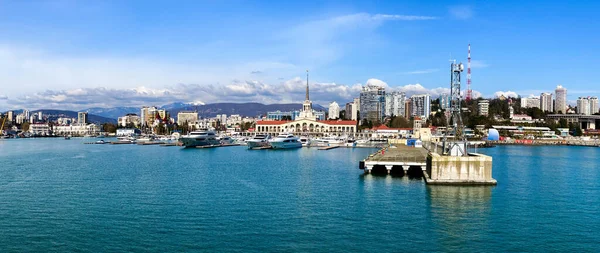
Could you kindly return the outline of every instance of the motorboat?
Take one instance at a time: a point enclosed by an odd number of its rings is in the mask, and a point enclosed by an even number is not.
[[[214,131],[191,131],[188,135],[184,135],[179,138],[179,141],[186,147],[209,146],[217,146],[221,144],[216,135]]]
[[[300,142],[298,137],[296,137],[292,134],[287,134],[283,133],[285,134],[280,134],[276,137],[268,142],[271,144],[272,149],[285,149],[300,148],[302,147],[302,143]]]
[[[299,140],[302,144],[303,147],[309,147],[311,144],[311,139],[310,139],[306,136],[301,136],[299,139]]]
[[[220,142],[222,144],[233,144],[234,140],[234,139],[229,136],[225,135],[222,136],[217,138]]]
[[[357,144],[356,140],[352,138],[348,138],[347,140],[346,138],[345,146],[348,147],[356,147],[357,145]]]
[[[270,145],[269,141],[271,138],[272,137],[268,134],[256,134],[254,137],[246,141],[247,145],[249,149],[256,148],[261,148],[270,147]]]
[[[319,138],[314,141],[316,141],[318,146],[330,146],[343,145],[345,141],[343,139],[336,137],[332,136],[329,136],[325,137]]]

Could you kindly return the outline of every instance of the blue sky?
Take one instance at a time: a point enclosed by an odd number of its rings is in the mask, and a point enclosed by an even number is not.
[[[600,3],[592,2],[579,3],[564,1],[460,1],[379,1],[375,2],[341,1],[176,1],[0,1],[0,83],[0,109],[23,108],[50,108],[83,109],[89,107],[133,106],[167,103],[177,101],[206,103],[227,101],[234,102],[252,101],[270,103],[301,101],[306,68],[310,70],[311,98],[322,105],[334,100],[341,104],[351,100],[368,80],[410,93],[428,92],[435,96],[449,87],[449,58],[466,62],[467,44],[472,44],[472,71],[473,89],[486,98],[508,91],[524,96],[553,91],[557,84],[567,87],[570,101],[579,96],[600,95],[595,73],[600,65],[600,19],[595,16]]]

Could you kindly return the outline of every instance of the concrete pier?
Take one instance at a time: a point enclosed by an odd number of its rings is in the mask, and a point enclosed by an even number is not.
[[[389,175],[391,174],[393,169],[399,169],[404,171],[404,175],[408,175],[408,171],[411,166],[420,168],[424,171],[426,169],[427,153],[427,149],[410,147],[403,145],[399,145],[382,149],[371,155],[363,161],[363,165],[361,169],[364,169],[365,173],[371,173],[374,166],[384,165]]]
[[[459,185],[496,185],[497,181],[492,178],[492,157],[475,153],[470,153],[469,156],[442,156],[436,153],[430,153],[427,158],[427,167],[425,171],[425,179],[428,184]]]

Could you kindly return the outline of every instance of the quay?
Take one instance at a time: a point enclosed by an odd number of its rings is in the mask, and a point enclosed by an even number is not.
[[[226,147],[239,146],[241,145],[239,144],[220,144],[222,145],[217,145],[201,146],[196,146],[195,148],[201,149],[208,148]]]
[[[496,185],[497,181],[492,178],[492,157],[475,153],[469,153],[468,156],[448,156],[437,154],[437,144],[432,144],[429,150],[422,147],[414,147],[403,145],[390,146],[379,150],[364,160],[360,162],[359,167],[367,174],[374,172],[380,172],[387,171],[387,174],[399,174],[403,176],[422,176],[426,184],[435,185]]]
[[[404,145],[397,145],[382,149],[371,155],[360,164],[360,169],[364,169],[365,173],[371,173],[374,169],[385,168],[388,174],[399,172],[404,175],[409,175],[409,169],[425,171],[428,151],[423,148],[417,148]]]
[[[341,146],[327,146],[325,147],[319,147],[318,150],[328,150],[338,148]]]

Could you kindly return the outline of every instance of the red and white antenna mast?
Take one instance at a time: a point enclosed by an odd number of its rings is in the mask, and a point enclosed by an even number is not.
[[[472,99],[471,80],[471,64],[470,47],[470,43],[468,46],[468,57],[467,76],[467,91],[466,100],[469,101]]]

